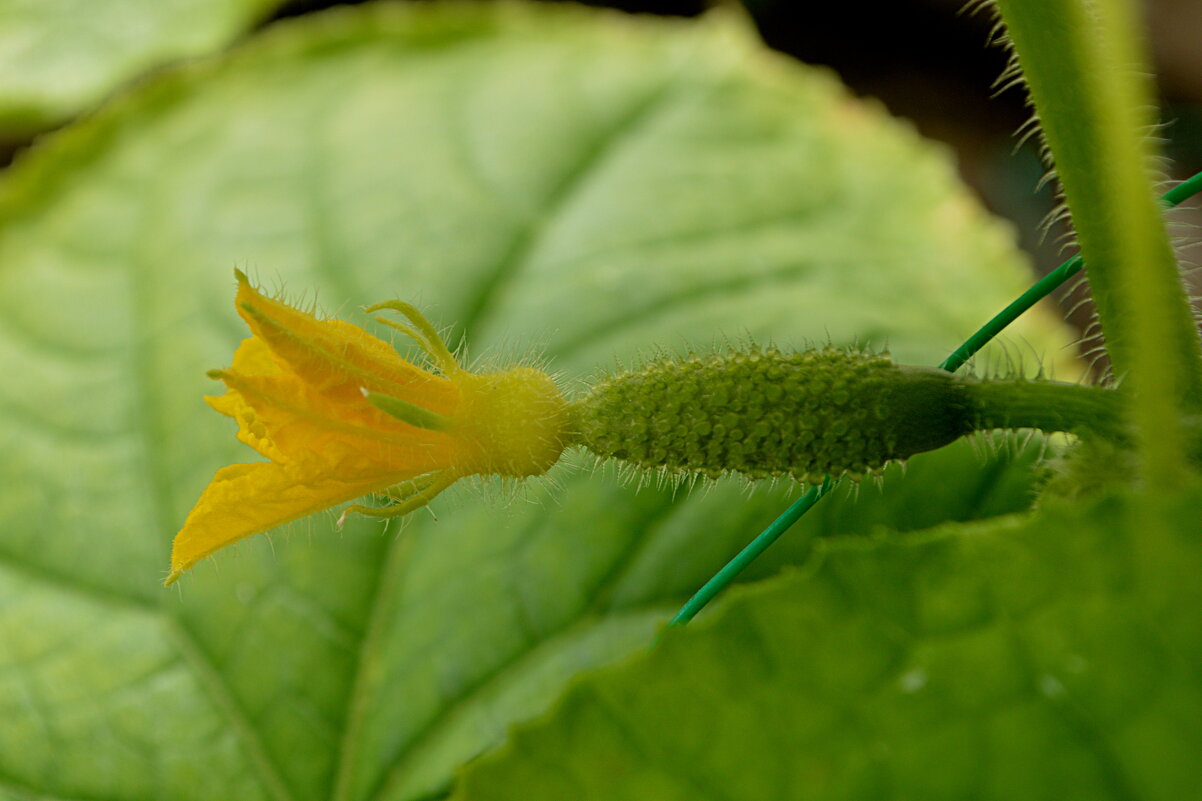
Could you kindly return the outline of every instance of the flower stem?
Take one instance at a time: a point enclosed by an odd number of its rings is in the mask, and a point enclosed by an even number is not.
[[[968,393],[973,403],[973,426],[975,430],[1030,428],[1050,432],[1069,432],[1094,434],[1116,442],[1127,439],[1124,417],[1124,396],[1115,390],[1051,381],[1019,380],[973,382],[968,385]]]

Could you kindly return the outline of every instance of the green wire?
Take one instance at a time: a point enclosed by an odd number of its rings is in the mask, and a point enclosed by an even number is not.
[[[939,368],[952,372],[958,369],[987,343],[1017,318],[1083,268],[1084,262],[1079,254],[1070,258],[1035,284],[972,335],[940,364]],[[1178,185],[1162,196],[1161,201],[1165,208],[1172,208],[1202,190],[1202,172]]]
[[[758,536],[745,547],[694,594],[670,621],[670,625],[676,626],[686,624],[715,596],[734,580],[736,576],[760,555],[837,484],[828,474],[821,484],[812,487],[796,501]]]
[[[748,566],[837,485],[839,480],[827,475],[821,484],[813,486],[723,567],[692,596],[670,621],[669,626],[684,626]],[[953,372],[958,369],[987,343],[1022,314],[1082,269],[1085,264],[1080,256],[1076,254],[1040,280],[980,328],[942,362],[938,368]],[[1165,208],[1173,208],[1202,190],[1202,171],[1167,191],[1160,199]]]

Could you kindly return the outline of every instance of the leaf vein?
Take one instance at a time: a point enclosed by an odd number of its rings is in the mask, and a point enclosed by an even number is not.
[[[597,137],[549,193],[542,212],[532,216],[527,224],[521,227],[494,267],[480,278],[478,290],[465,307],[460,323],[463,331],[475,331],[485,319],[506,285],[514,279],[555,226],[557,220],[596,173],[598,168],[632,137],[632,132],[640,128],[648,117],[660,108],[670,86],[662,83],[636,102]]]
[[[194,634],[172,615],[164,618],[166,632],[193,673],[208,692],[215,705],[242,740],[252,763],[267,792],[278,801],[295,801],[296,797],[285,781],[282,773],[228,682],[201,647]]]

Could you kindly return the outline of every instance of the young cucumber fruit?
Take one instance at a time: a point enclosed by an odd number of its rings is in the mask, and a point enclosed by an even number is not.
[[[819,482],[825,474],[858,476],[921,452],[939,448],[970,432],[998,428],[1035,428],[1047,431],[1093,432],[1108,437],[1122,437],[1121,408],[1115,391],[1054,382],[1013,379],[984,381],[932,368],[898,365],[884,355],[829,347],[789,353],[765,347],[678,359],[662,359],[600,380],[585,397],[575,402],[576,441],[600,456],[621,459],[641,467],[700,473],[712,477],[735,471],[751,478],[788,475],[802,481]]]

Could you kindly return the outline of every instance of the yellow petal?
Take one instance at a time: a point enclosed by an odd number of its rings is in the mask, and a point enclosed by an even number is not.
[[[387,343],[353,324],[338,320],[323,320],[259,293],[240,274],[236,308],[252,331],[305,382],[322,391],[343,398],[352,397],[362,387],[404,399],[445,414],[453,411],[456,394],[450,381],[427,371],[405,360]]]
[[[234,409],[246,431],[238,437],[244,441],[265,436],[270,442],[257,450],[279,463],[299,459],[322,464],[324,470],[385,473],[445,467],[450,464],[454,443],[452,435],[406,424],[378,410],[360,392],[345,402],[332,401],[291,375],[246,376],[226,371],[215,371],[213,375],[222,379],[230,388],[230,393],[212,402],[217,410]]]
[[[286,461],[286,457],[273,441],[267,428],[254,409],[238,391],[232,389],[220,396],[206,396],[205,400],[213,409],[234,419],[239,424],[238,439],[273,461]],[[235,352],[233,369],[249,374],[265,376],[283,374],[283,369],[262,341],[254,336],[243,341]]]
[[[219,469],[174,539],[170,573],[165,584],[170,584],[197,562],[219,549],[236,541],[276,527],[324,509],[385,488],[415,475],[377,476],[335,479],[328,476],[307,475],[297,466],[285,466],[272,463],[234,464]]]

